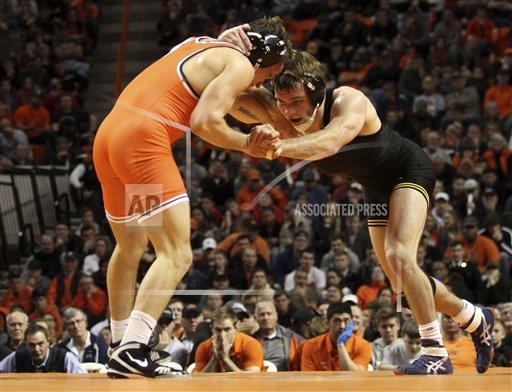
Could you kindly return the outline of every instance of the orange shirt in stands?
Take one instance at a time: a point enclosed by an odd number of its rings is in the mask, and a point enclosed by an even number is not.
[[[368,285],[363,285],[357,290],[356,295],[359,300],[359,305],[361,309],[365,309],[367,305],[371,302],[376,299],[380,291],[384,285],[380,283],[375,283]]]
[[[236,242],[240,236],[245,233],[237,232],[239,233],[232,233],[219,243],[216,249],[227,253],[231,258],[241,251],[240,246]],[[256,252],[264,258],[267,263],[269,263],[270,255],[270,250],[268,244],[265,239],[258,235],[256,235],[252,241],[251,246],[255,248]]]
[[[301,367],[301,371],[328,371],[341,370],[340,362],[336,345],[332,340],[330,332],[326,333],[305,341],[302,346]],[[345,345],[347,352],[354,363],[367,368],[372,356],[372,348],[371,343],[356,335],[352,335]]]
[[[33,290],[31,286],[27,285],[23,285],[17,294],[15,294],[12,288],[8,289],[4,294],[0,300],[0,306],[9,309],[15,305],[21,305],[26,313],[30,313],[33,309],[31,298],[32,292]]]
[[[262,348],[259,341],[241,332],[235,332],[234,342],[230,350],[229,357],[236,365],[239,369],[245,369],[249,367],[263,367],[263,359],[264,357]],[[200,344],[196,352],[195,359],[196,366],[195,370],[199,372],[206,366],[212,357],[213,353],[213,339],[209,339]],[[217,367],[218,372],[224,371]]]
[[[31,140],[38,138],[43,132],[49,129],[50,121],[50,115],[47,109],[42,106],[36,108],[29,104],[25,104],[18,108],[15,113],[15,125],[25,130],[27,137]]]
[[[462,242],[465,249],[467,257],[478,266],[480,272],[485,271],[487,264],[492,263],[498,263],[500,259],[499,250],[497,246],[494,241],[487,237],[482,235],[477,235],[476,240],[472,243],[468,242],[465,238]]]
[[[70,305],[93,315],[100,316],[104,314],[107,307],[107,295],[100,288],[96,287],[94,293],[88,294],[80,289],[77,294],[73,299]]]
[[[512,86],[506,85],[496,85],[491,87],[486,91],[484,99],[484,107],[489,102],[496,102],[501,116],[506,117],[512,114]]]
[[[455,371],[459,370],[468,369],[475,369],[476,354],[475,350],[474,345],[470,337],[466,336],[463,336],[456,340],[448,340],[444,339],[444,344],[448,352],[453,366]]]

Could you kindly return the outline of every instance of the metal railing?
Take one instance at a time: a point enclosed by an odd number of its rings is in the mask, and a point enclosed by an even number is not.
[[[131,0],[123,0],[122,13],[121,27],[120,36],[121,34],[120,44],[117,51],[116,60],[116,75],[115,92],[115,96],[118,97],[123,89],[123,85],[125,74],[125,61],[127,48],[127,44],[129,33],[130,20],[131,4]]]
[[[74,211],[74,207],[69,198],[69,174],[67,169],[63,167],[45,166],[15,166],[6,174],[0,175],[0,239],[1,249],[0,254],[2,258],[0,265],[6,269],[22,256],[26,256],[33,253],[35,246],[35,240],[49,228],[53,228],[59,221],[70,223],[70,216]]]

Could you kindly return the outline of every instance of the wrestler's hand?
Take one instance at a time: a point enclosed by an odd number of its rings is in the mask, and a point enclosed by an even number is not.
[[[226,30],[220,34],[218,38],[219,40],[233,44],[241,50],[247,55],[249,54],[252,48],[252,45],[248,37],[245,32],[250,30],[249,24],[243,24]]]
[[[280,155],[282,142],[277,131],[271,126],[266,124],[253,127],[249,136],[249,143],[247,151],[248,154],[255,157],[264,157],[268,159],[275,159]]]

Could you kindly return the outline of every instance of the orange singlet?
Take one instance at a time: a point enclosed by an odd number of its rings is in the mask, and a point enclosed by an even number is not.
[[[239,50],[232,45],[207,37],[193,37],[176,46],[166,55],[141,72],[124,90],[117,100],[112,110],[102,123],[94,140],[93,155],[95,169],[102,186],[105,207],[107,218],[114,222],[125,222],[136,218],[140,222],[177,203],[188,201],[188,197],[180,174],[172,155],[171,144],[190,131],[189,125],[190,117],[197,103],[199,97],[192,89],[182,71],[182,66],[189,58],[209,48],[228,47]]]

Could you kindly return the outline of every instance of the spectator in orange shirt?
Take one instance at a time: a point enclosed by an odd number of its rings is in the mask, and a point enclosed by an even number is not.
[[[469,336],[464,336],[459,326],[450,316],[442,315],[441,326],[444,344],[449,354],[453,367],[455,371],[463,369],[474,369],[476,361],[476,354],[473,342]]]
[[[78,265],[79,263],[76,257],[72,252],[68,252],[64,258],[64,270],[60,273],[52,280],[47,293],[47,298],[50,303],[54,303],[57,307],[62,308],[70,305],[77,293],[79,280],[82,273],[78,269]]]
[[[328,312],[329,332],[305,341],[302,347],[301,368],[302,371],[325,371],[342,370],[361,371],[366,370],[371,359],[372,353],[372,347],[370,343],[354,334],[351,308],[349,303],[338,303],[330,305]]]
[[[228,254],[230,258],[240,257],[243,250],[248,247],[253,247],[256,251],[265,261],[268,265],[270,256],[270,252],[268,244],[258,233],[258,228],[253,221],[243,221],[240,225],[240,229],[229,235],[218,244],[216,249]]]
[[[88,275],[83,275],[80,277],[77,295],[72,299],[71,306],[78,308],[85,312],[90,324],[94,325],[98,322],[104,319],[107,303],[107,296],[102,290],[95,285],[92,276]]]
[[[40,90],[36,90],[31,97],[30,102],[19,107],[15,113],[15,122],[17,127],[25,131],[31,144],[44,144],[44,137],[43,133],[49,131],[50,121],[50,114],[47,109],[42,106],[42,93]]]
[[[463,222],[463,238],[462,242],[467,254],[468,258],[477,265],[482,274],[485,270],[487,265],[491,263],[498,265],[500,258],[499,250],[497,246],[490,238],[478,234],[478,219],[473,216],[467,216]]]
[[[360,286],[356,293],[359,300],[359,305],[361,309],[365,309],[368,304],[373,301],[377,298],[381,289],[386,286],[385,277],[381,267],[379,266],[374,266],[372,270],[371,283]]]
[[[52,316],[55,321],[55,334],[57,339],[59,338],[63,330],[63,321],[58,309],[53,303],[48,303],[44,292],[34,291],[32,298],[34,305],[34,311],[29,315],[29,319],[33,321],[45,318],[43,317],[48,314]]]
[[[491,87],[486,90],[484,98],[484,108],[488,102],[494,101],[498,106],[500,114],[504,119],[512,113],[512,87],[509,83],[509,74],[507,69],[501,69],[498,73],[496,79],[497,84]]]
[[[247,210],[251,204],[257,196],[262,190],[265,186],[261,180],[260,171],[253,169],[248,172],[246,184],[240,188],[236,195],[237,204],[238,203],[242,210]],[[282,209],[286,204],[288,200],[284,194],[279,190],[275,188],[270,188],[267,192],[271,195],[274,202],[278,207]]]
[[[255,372],[260,371],[263,365],[263,351],[259,342],[255,339],[247,335],[236,330],[235,325],[238,320],[235,314],[226,307],[222,307],[212,314],[212,326],[213,336],[199,345],[195,355],[196,372],[233,372],[250,371]]]
[[[0,301],[0,306],[10,309],[15,305],[21,305],[26,313],[29,313],[32,309],[31,297],[32,293],[32,287],[22,284],[20,274],[14,273],[10,273],[8,279],[9,283],[9,287],[2,297]]]

